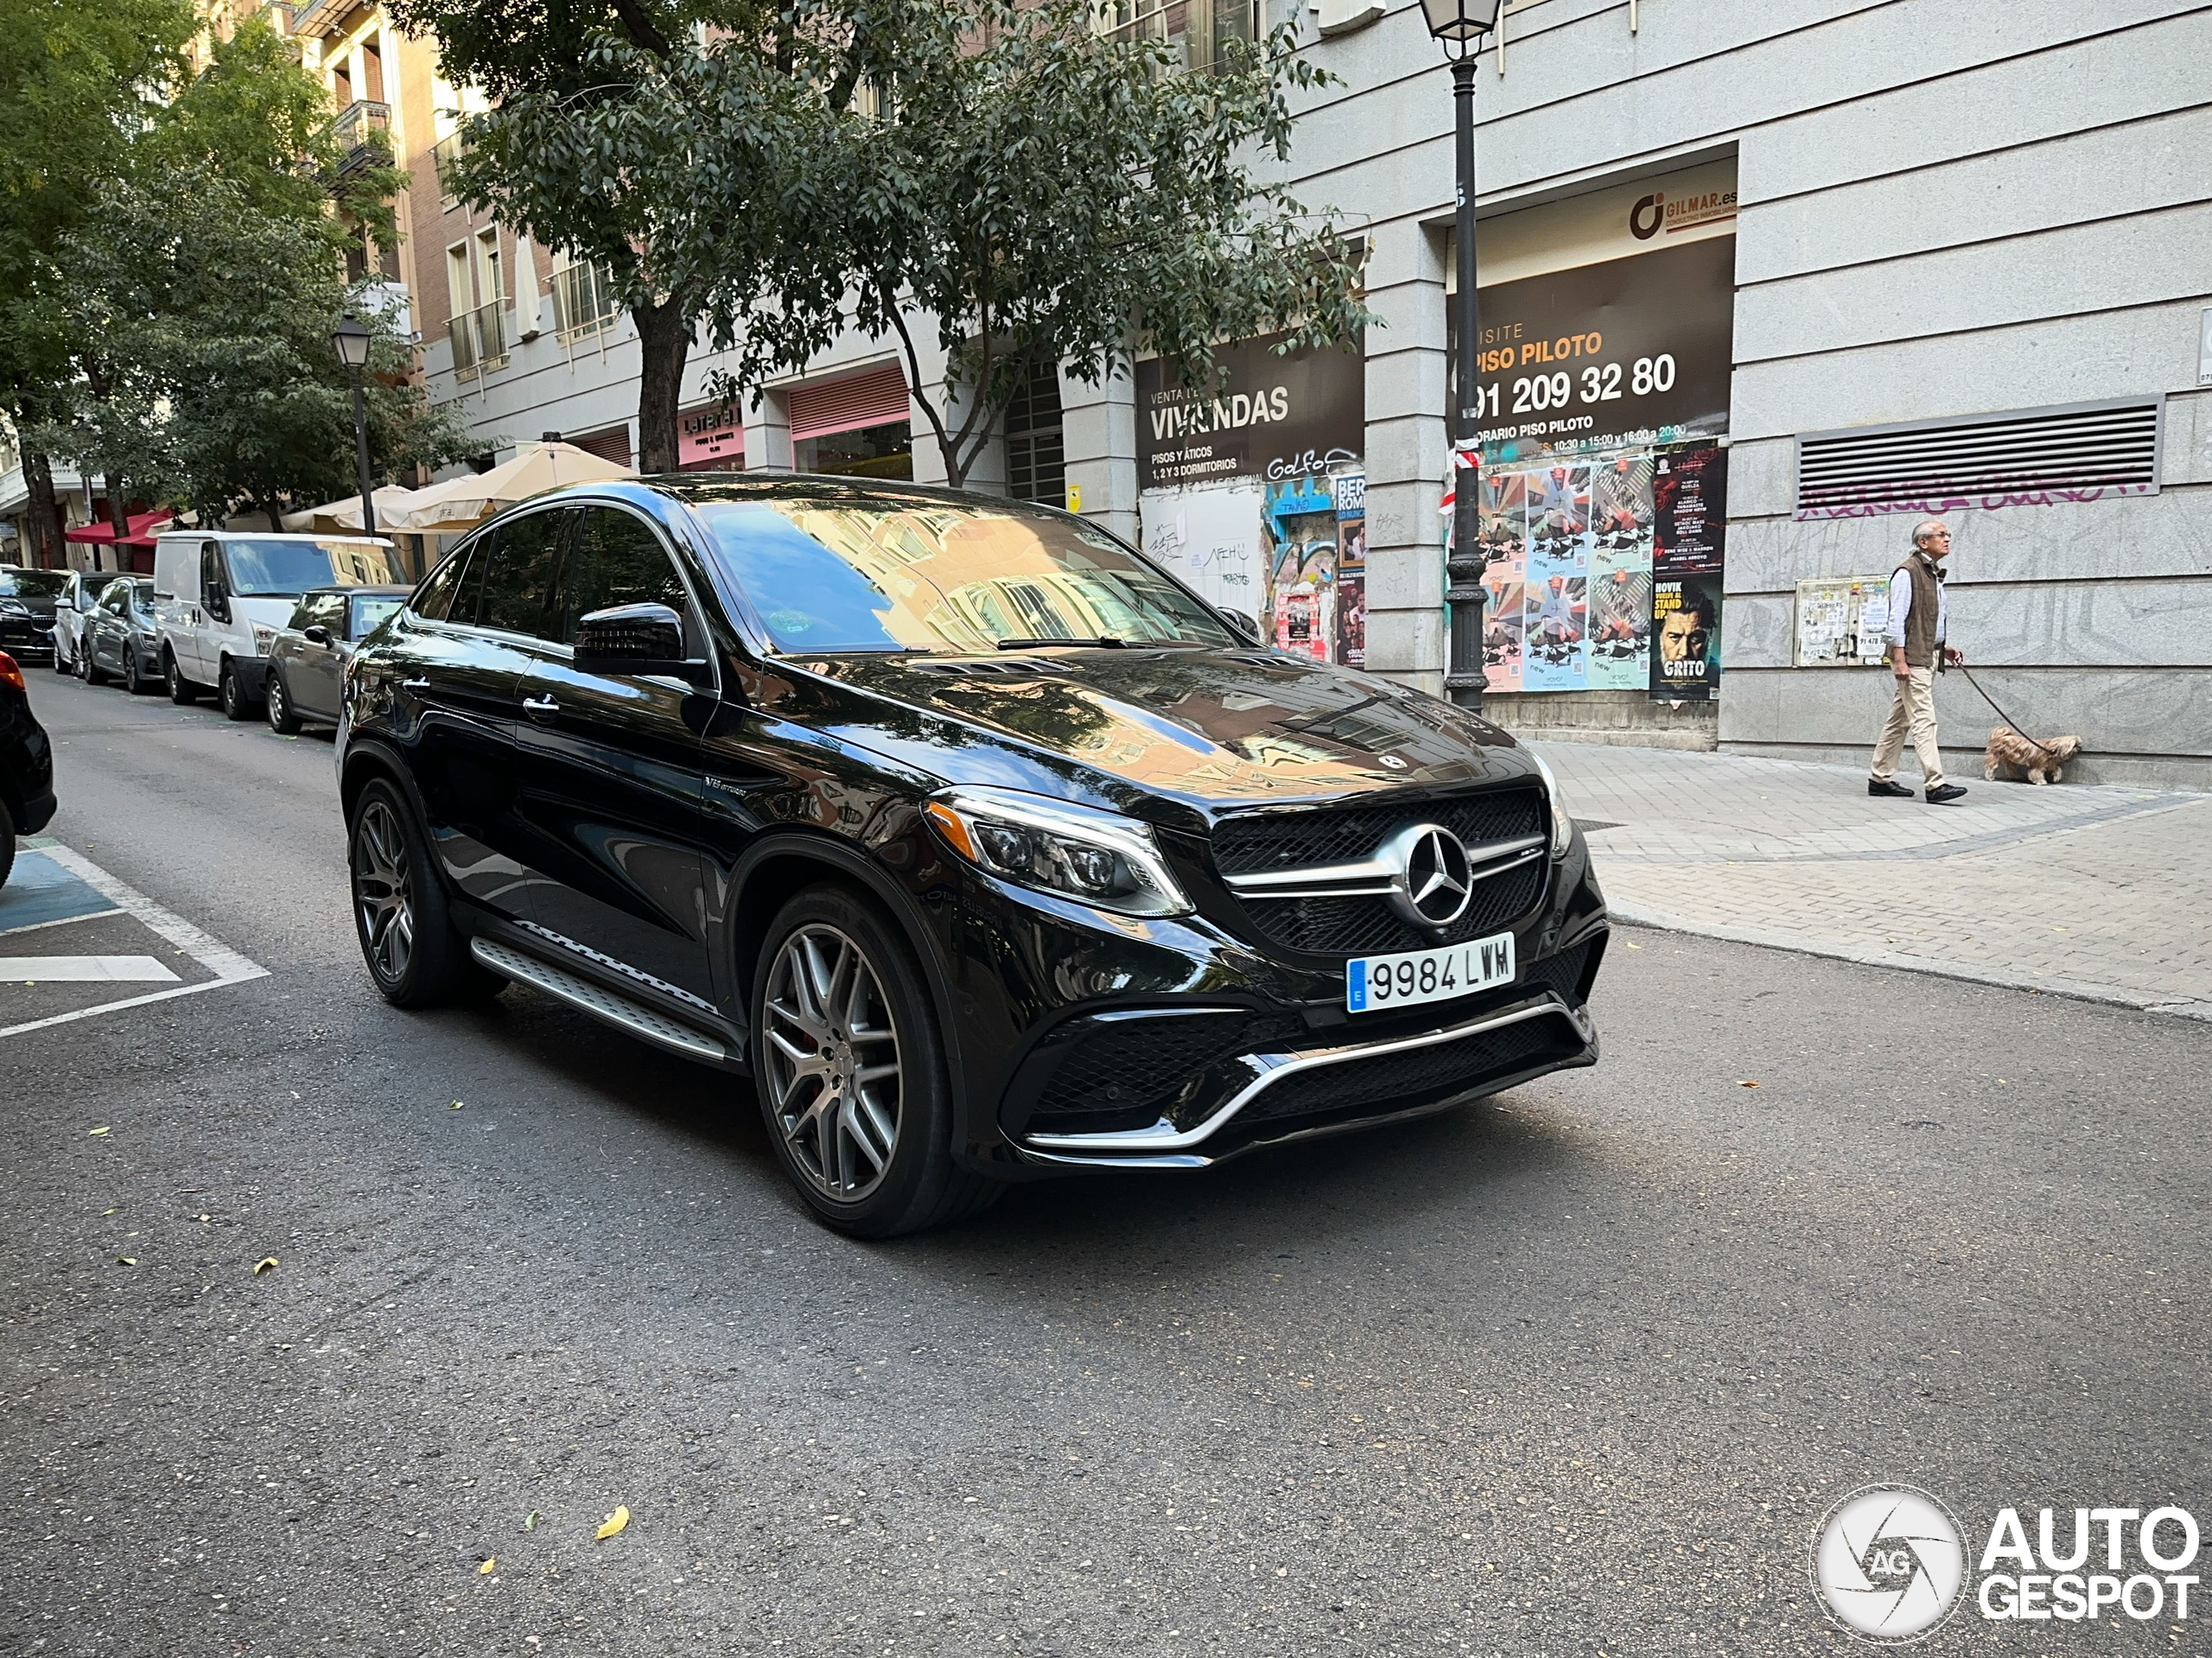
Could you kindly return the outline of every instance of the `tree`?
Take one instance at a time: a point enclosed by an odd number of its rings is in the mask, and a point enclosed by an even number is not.
[[[0,409],[26,434],[56,415],[56,391],[74,372],[67,341],[44,311],[41,285],[52,275],[54,251],[127,168],[132,143],[147,130],[182,67],[184,48],[200,27],[189,0],[116,0],[93,6],[60,0],[0,0]],[[60,560],[50,467],[45,453],[26,441],[22,463],[31,493],[29,519],[35,558],[50,564]]]
[[[897,334],[950,482],[962,486],[996,431],[1008,402],[1035,372],[1061,362],[1090,384],[1128,365],[1135,349],[1153,350],[1196,383],[1208,378],[1213,343],[1285,332],[1284,348],[1347,343],[1375,319],[1362,302],[1359,252],[1331,223],[1310,217],[1281,185],[1261,181],[1253,163],[1287,158],[1292,126],[1286,95],[1327,79],[1296,53],[1289,25],[1263,42],[1225,41],[1212,73],[1175,73],[1163,43],[1104,39],[1093,28],[1090,0],[966,0],[956,44],[910,71],[880,119],[847,118],[834,179],[844,181],[838,215],[855,282],[855,322],[873,334]],[[929,396],[911,315],[933,318],[946,364],[944,395]]]
[[[751,3],[664,3],[660,0],[394,0],[391,11],[403,28],[437,36],[445,77],[481,89],[491,107],[464,122],[467,147],[448,176],[455,194],[554,250],[601,267],[637,325],[642,355],[639,412],[641,468],[673,471],[677,463],[677,405],[690,348],[699,330],[740,354],[739,381],[804,359],[836,337],[846,276],[828,208],[836,124],[863,84],[891,84],[912,39],[946,35],[946,13],[930,0],[785,0]]]

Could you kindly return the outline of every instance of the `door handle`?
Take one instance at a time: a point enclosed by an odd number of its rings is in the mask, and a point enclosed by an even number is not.
[[[399,688],[403,690],[413,693],[427,692],[430,688],[432,681],[427,677],[417,677],[401,680]]]
[[[559,705],[556,698],[549,695],[537,697],[524,697],[521,704],[526,715],[531,719],[541,723],[550,722],[558,715]]]

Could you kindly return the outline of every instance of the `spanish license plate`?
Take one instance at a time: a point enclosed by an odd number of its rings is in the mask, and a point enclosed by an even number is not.
[[[1512,982],[1516,975],[1513,933],[1508,931],[1475,941],[1432,950],[1356,959],[1347,964],[1346,1008],[1352,1013],[1379,1011],[1447,1000]]]

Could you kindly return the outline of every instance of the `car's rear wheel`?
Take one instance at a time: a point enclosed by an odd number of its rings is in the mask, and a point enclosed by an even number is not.
[[[950,1101],[937,1022],[912,950],[871,902],[842,886],[806,888],[786,903],[767,931],[752,975],[754,1075],[767,1130],[787,1174],[812,1211],[827,1224],[857,1236],[886,1237],[939,1225],[980,1210],[999,1195],[1002,1185],[952,1163]]]
[[[180,706],[189,706],[196,701],[199,689],[181,673],[173,652],[164,652],[163,665],[167,693],[172,703]]]
[[[498,992],[505,981],[473,960],[466,937],[453,922],[447,898],[410,808],[397,786],[384,778],[369,781],[354,803],[348,826],[348,858],[353,912],[364,960],[380,994],[397,1007],[423,1008],[481,1000]]]
[[[238,677],[235,664],[227,659],[221,664],[219,675],[218,698],[223,712],[232,721],[244,721],[251,719],[254,712],[252,699],[247,694]]]
[[[302,728],[301,720],[291,704],[280,671],[272,666],[269,672],[264,695],[264,709],[268,724],[273,732],[284,735],[296,734]]]

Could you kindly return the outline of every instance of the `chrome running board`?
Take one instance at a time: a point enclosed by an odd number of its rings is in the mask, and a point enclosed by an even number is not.
[[[1264,1069],[1195,1128],[1180,1132],[1165,1117],[1147,1129],[1069,1134],[1033,1134],[1024,1136],[1022,1144],[1046,1152],[1160,1153],[1181,1152],[1206,1141],[1277,1081],[1310,1070],[1452,1042],[1536,1018],[1563,1018],[1587,1044],[1595,1033],[1586,1011],[1568,1008],[1562,1001],[1549,999],[1509,1012],[1403,1038],[1296,1052],[1253,1055],[1249,1062]]]
[[[722,1044],[605,987],[480,935],[471,940],[471,955],[493,971],[536,988],[639,1039],[693,1059],[719,1064],[728,1063],[732,1056]]]

